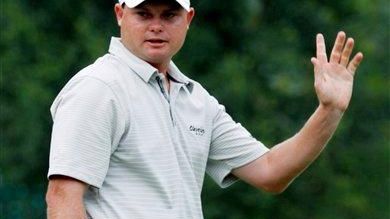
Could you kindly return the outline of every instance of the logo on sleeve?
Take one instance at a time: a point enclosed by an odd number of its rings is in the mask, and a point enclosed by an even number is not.
[[[206,131],[202,128],[196,127],[191,125],[189,128],[189,132],[190,131],[194,133],[199,136],[203,136],[205,132]]]

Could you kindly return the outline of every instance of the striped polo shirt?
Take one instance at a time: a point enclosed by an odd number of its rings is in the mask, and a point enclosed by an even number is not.
[[[205,172],[209,174],[220,187],[227,187],[237,180],[231,173],[232,169],[242,166],[256,159],[268,151],[264,145],[255,139],[238,123],[234,122],[221,105],[198,83],[188,78],[171,62],[168,71],[171,83],[169,93],[164,85],[163,75],[146,62],[135,56],[123,46],[119,38],[112,38],[108,54],[101,57],[94,63],[80,71],[68,82],[55,99],[51,108],[53,123],[48,177],[55,175],[65,175],[90,184],[84,198],[85,207],[90,218],[101,219],[181,219],[202,219],[201,193]]]

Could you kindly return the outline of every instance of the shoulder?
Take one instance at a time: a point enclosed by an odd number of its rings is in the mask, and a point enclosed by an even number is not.
[[[111,54],[107,54],[97,59],[93,64],[86,67],[80,71],[74,76],[74,80],[78,80],[85,77],[93,78],[102,82],[108,85],[119,83],[122,81],[124,74],[128,73],[128,68],[121,60]]]
[[[201,96],[212,102],[216,101],[216,98],[209,92],[205,86],[204,86],[199,82],[192,79],[190,79],[190,80],[193,85],[193,87],[192,94],[197,96]]]
[[[62,89],[55,99],[51,107],[51,111],[55,110],[59,104],[65,100],[79,100],[82,102],[103,102],[103,99],[112,100],[120,103],[123,98],[119,98],[123,92],[121,89],[125,87],[120,83],[123,83],[123,78],[124,66],[121,62],[111,55],[107,54],[97,59],[93,64],[89,65],[81,70],[72,77]]]
[[[191,79],[188,80],[192,83],[191,93],[191,97],[196,101],[209,110],[211,116],[212,115],[216,115],[221,108],[225,108],[223,106],[219,104],[218,100],[208,91],[206,87],[205,87],[199,82],[195,80]]]
[[[94,63],[89,65],[82,69],[73,76],[67,83],[63,88],[59,94],[60,97],[63,94],[76,89],[78,93],[89,90],[94,91],[99,88],[105,90],[110,90],[117,96],[123,93],[123,89],[127,89],[128,85],[124,83],[129,81],[129,67],[118,58],[110,54],[107,54],[97,59]]]

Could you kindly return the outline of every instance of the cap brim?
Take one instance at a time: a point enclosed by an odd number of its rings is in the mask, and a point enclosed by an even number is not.
[[[127,7],[132,8],[136,7],[137,6],[146,0],[123,0],[125,1],[121,1],[125,3]]]
[[[137,6],[146,0],[119,0],[120,5],[121,4],[125,3],[127,7],[132,8],[136,7]],[[175,1],[180,4],[186,11],[190,11],[190,8],[189,1],[177,0]]]

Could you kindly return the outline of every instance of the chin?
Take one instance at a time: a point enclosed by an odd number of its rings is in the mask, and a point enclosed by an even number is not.
[[[146,61],[150,63],[156,63],[156,64],[168,62],[172,59],[171,58],[170,56],[163,55],[165,56],[159,55],[147,55]]]

